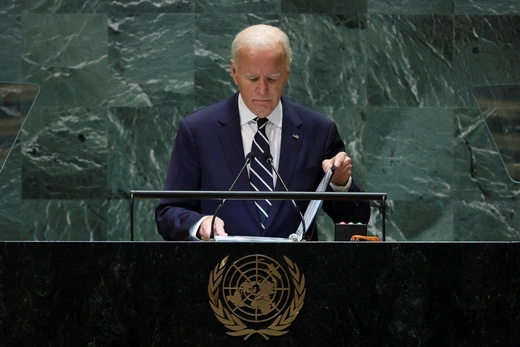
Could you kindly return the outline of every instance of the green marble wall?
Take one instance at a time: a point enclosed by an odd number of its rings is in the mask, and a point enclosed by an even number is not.
[[[129,190],[134,189],[161,189],[178,120],[191,111],[229,96],[236,90],[228,71],[230,42],[236,33],[249,24],[266,23],[282,27],[292,40],[295,61],[285,97],[335,118],[354,163],[354,175],[367,191],[388,193],[387,236],[389,240],[516,240],[520,239],[519,201],[520,187],[509,179],[471,92],[474,85],[520,83],[520,0],[330,0],[318,1],[284,0],[247,1],[241,0],[160,0],[125,2],[106,0],[9,0],[0,2],[0,81],[38,83],[42,89],[18,141],[0,176],[0,240],[129,240]],[[153,219],[155,201],[148,200],[136,202],[137,240],[158,240]],[[381,213],[374,203],[369,228],[372,235],[381,233]],[[321,215],[321,239],[332,239],[330,222]]]

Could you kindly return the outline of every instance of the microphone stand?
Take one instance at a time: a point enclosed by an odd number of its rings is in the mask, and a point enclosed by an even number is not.
[[[246,157],[246,160],[240,171],[232,184],[229,189],[229,191],[231,191],[247,166],[255,158],[255,154],[253,152],[249,152]],[[224,197],[213,215],[211,222],[210,241],[214,241],[215,225],[215,223],[216,217],[219,212],[223,206],[226,200]]]
[[[275,167],[273,161],[272,155],[268,152],[264,152],[263,155],[267,163],[269,163],[275,173],[286,191],[289,192],[289,191],[286,185]],[[291,199],[292,202],[296,210],[299,214],[301,221],[303,230],[302,231],[302,235],[305,235],[306,231],[305,218],[304,220],[303,214],[302,214],[300,209],[293,199]],[[294,233],[290,235],[289,234],[289,239],[295,242],[297,242],[302,241],[302,237]]]

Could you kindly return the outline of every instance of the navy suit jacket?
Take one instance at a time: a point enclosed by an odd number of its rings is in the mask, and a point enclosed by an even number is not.
[[[181,120],[171,156],[170,164],[164,186],[164,190],[228,191],[245,162],[242,141],[237,93],[229,99],[199,110]],[[315,191],[323,176],[322,161],[331,158],[339,152],[345,149],[334,122],[324,116],[295,104],[282,98],[283,113],[281,147],[278,171],[290,191]],[[218,215],[225,223],[224,228],[229,235],[286,237],[295,232],[301,222],[301,218],[290,201],[273,200],[265,230],[261,230],[258,213],[253,200],[227,200]],[[189,236],[189,229],[204,216],[214,214],[220,202],[220,200],[162,199],[156,209],[156,220],[158,230],[165,240],[187,240]],[[324,201],[323,208],[335,222],[368,222],[370,210],[367,202]],[[248,175],[245,170],[238,179],[233,191],[251,191]],[[302,213],[308,205],[308,201],[297,201]],[[362,191],[354,180],[349,191]],[[275,190],[284,191],[283,186],[278,178]]]

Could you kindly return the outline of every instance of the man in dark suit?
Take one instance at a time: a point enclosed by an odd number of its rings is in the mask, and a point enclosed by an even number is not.
[[[186,190],[223,191],[228,190],[244,165],[246,156],[257,146],[257,119],[267,119],[264,137],[267,141],[274,165],[290,191],[315,191],[325,173],[332,165],[337,166],[328,190],[339,191],[361,192],[361,188],[352,178],[352,161],[347,154],[334,122],[326,117],[315,112],[290,102],[281,96],[289,77],[292,54],[287,35],[277,28],[266,25],[255,25],[245,29],[236,36],[232,46],[231,74],[240,91],[229,99],[199,110],[181,120],[174,146],[164,188],[166,190]],[[216,218],[212,218],[220,202],[216,200],[162,199],[156,209],[156,220],[159,233],[167,240],[187,240],[196,237],[202,240],[210,240],[212,227],[216,236],[238,235],[247,236],[287,237],[296,231],[301,221],[300,216],[290,201],[272,200],[266,209],[251,200],[227,200]],[[324,201],[323,208],[335,222],[368,222],[371,211],[367,202]],[[263,181],[270,190],[285,191],[282,184],[261,155],[256,155],[255,160],[269,169],[270,178]],[[256,173],[252,165],[239,177],[233,190],[246,191],[253,189],[249,177]],[[297,201],[301,210],[305,212],[308,202]]]

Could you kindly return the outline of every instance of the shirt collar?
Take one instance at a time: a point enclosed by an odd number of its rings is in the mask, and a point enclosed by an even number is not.
[[[252,121],[257,117],[257,116],[252,113],[246,106],[240,93],[239,92],[238,103],[240,119],[240,125],[242,126]],[[283,111],[282,105],[280,100],[278,104],[271,114],[266,118],[270,119],[268,120],[278,127],[281,128]]]

